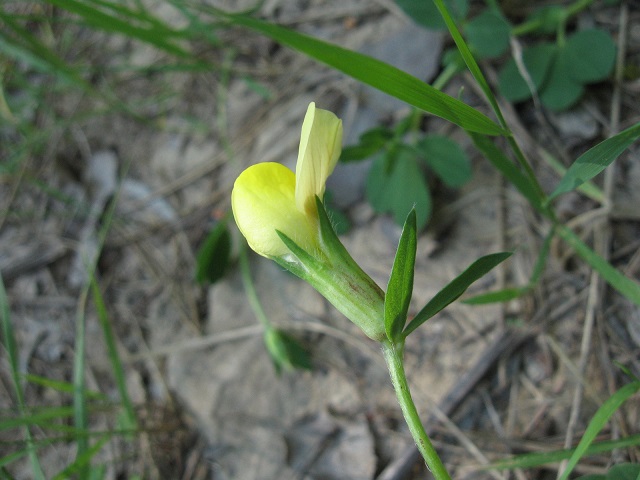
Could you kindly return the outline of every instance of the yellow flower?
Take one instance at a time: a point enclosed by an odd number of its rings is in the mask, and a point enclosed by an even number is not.
[[[252,249],[259,254],[272,259],[286,269],[309,283],[367,335],[374,340],[380,341],[385,338],[384,315],[384,293],[353,259],[341,243],[332,227],[321,202],[327,178],[332,172],[340,155],[342,136],[342,123],[333,113],[318,109],[311,102],[304,119],[295,174],[281,164],[267,162],[254,165],[243,171],[236,181],[232,193],[232,208],[237,225]]]
[[[237,225],[251,248],[259,254],[268,257],[280,257],[291,253],[275,231],[278,230],[293,240],[306,251],[313,252],[320,248],[318,215],[315,197],[323,198],[327,178],[332,172],[340,155],[342,136],[342,122],[331,112],[315,108],[313,101],[309,106],[303,123],[296,170],[296,174],[281,164],[267,162],[254,165],[245,170],[236,180],[232,193],[232,209]]]

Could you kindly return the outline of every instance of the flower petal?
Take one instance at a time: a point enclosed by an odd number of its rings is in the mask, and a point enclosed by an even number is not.
[[[315,103],[311,102],[309,106],[303,123],[296,170],[296,178],[295,201],[298,209],[305,212],[309,215],[317,216],[315,197],[317,196],[322,199],[325,189],[325,184],[328,177],[333,171],[341,152],[342,134],[342,121],[329,111],[315,108]]]
[[[286,167],[278,163],[266,162],[254,165],[242,172],[235,182],[231,197],[233,213],[238,226],[251,248],[259,254],[265,256],[282,256],[290,253],[288,249],[277,235],[276,230],[280,230],[308,252],[313,252],[318,246],[318,223],[315,217],[306,215],[296,208],[294,197],[296,179],[294,173]]]

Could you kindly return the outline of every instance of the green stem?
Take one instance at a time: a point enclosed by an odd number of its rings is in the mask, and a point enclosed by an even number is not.
[[[259,321],[266,331],[272,328],[271,323],[265,312],[259,299],[253,282],[250,270],[247,252],[247,246],[245,242],[241,242],[241,245],[239,249],[239,260],[242,280],[249,303],[256,317]]]
[[[410,392],[405,373],[403,361],[403,344],[394,344],[388,341],[383,341],[382,346],[384,357],[387,364],[392,382],[405,419],[416,444],[428,467],[436,480],[450,480],[450,476],[432,444],[421,422]]]

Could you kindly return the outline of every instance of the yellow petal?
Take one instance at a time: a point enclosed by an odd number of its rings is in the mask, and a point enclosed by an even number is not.
[[[309,215],[317,216],[315,195],[322,199],[325,189],[326,180],[333,170],[341,153],[342,133],[342,122],[332,112],[316,108],[312,101],[309,106],[303,123],[296,170],[296,178],[295,201],[298,209],[305,212]]]
[[[318,247],[318,228],[317,217],[306,215],[296,207],[294,196],[296,180],[294,173],[286,167],[277,163],[266,162],[250,166],[236,179],[231,197],[233,213],[238,226],[251,248],[259,254],[265,256],[281,256],[290,253],[275,231],[281,231],[310,253]]]

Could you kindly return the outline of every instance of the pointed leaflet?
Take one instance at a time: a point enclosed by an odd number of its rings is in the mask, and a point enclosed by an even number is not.
[[[407,313],[412,294],[417,241],[416,220],[416,212],[413,208],[407,218],[400,239],[389,281],[385,297],[384,310],[386,334],[390,341],[395,342],[401,333],[406,321]]]
[[[501,252],[482,257],[477,260],[462,273],[436,294],[409,324],[402,334],[406,337],[418,327],[443,309],[462,295],[470,285],[483,276],[500,263],[513,254],[510,252]]]
[[[608,139],[593,147],[578,158],[567,171],[565,175],[556,189],[549,197],[549,201],[561,194],[571,191],[597,175],[609,165],[640,136],[640,122]]]

